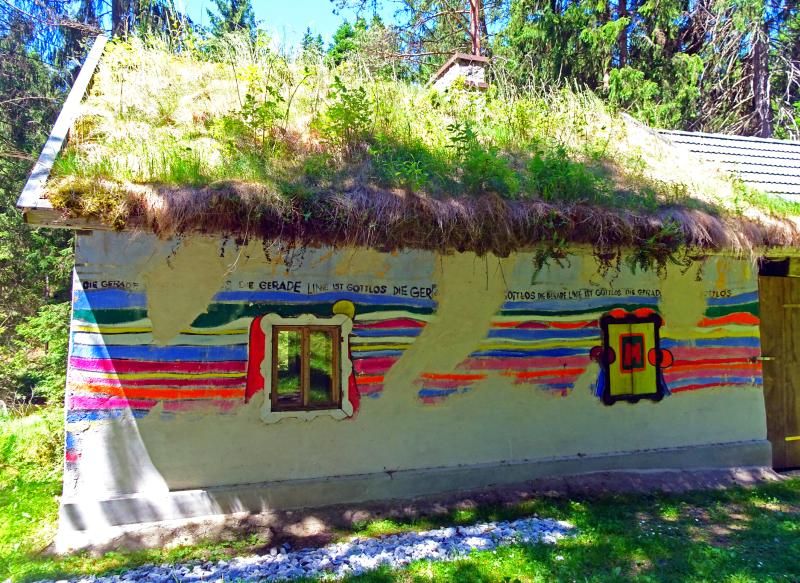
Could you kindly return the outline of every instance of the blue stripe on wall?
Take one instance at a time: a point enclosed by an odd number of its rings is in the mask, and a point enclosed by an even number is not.
[[[746,337],[744,338],[730,338],[708,339],[683,340],[667,339],[661,339],[661,346],[664,348],[689,347],[704,347],[708,348],[719,347],[739,347],[760,348],[760,340],[756,337]]]
[[[117,289],[106,289],[104,290],[92,290],[88,291],[80,290],[73,291],[73,308],[83,310],[115,309],[134,308],[146,308],[146,297],[144,293],[138,292],[133,292]]]
[[[458,392],[458,389],[425,389],[425,388],[418,391],[418,396],[422,398],[431,397],[438,397],[447,396],[452,394]]]
[[[84,358],[119,359],[128,359],[158,361],[247,361],[247,344],[220,346],[161,346],[85,345],[73,344],[71,355]]]
[[[348,300],[355,303],[382,305],[401,305],[425,308],[432,308],[436,307],[436,302],[430,299],[400,297],[398,296],[373,294],[360,294],[346,291],[324,292],[317,294],[296,294],[288,292],[253,291],[225,291],[217,293],[213,301],[224,302],[260,302],[283,303],[305,303],[334,302],[340,300]]]
[[[758,294],[757,290],[752,292],[748,292],[725,298],[708,298],[708,306],[725,306],[750,303],[758,301]]]
[[[488,338],[501,338],[525,340],[567,339],[574,338],[600,338],[600,329],[593,327],[585,329],[557,330],[527,329],[505,328],[507,329],[493,329],[489,331]]]
[[[149,412],[149,410],[141,409],[111,409],[107,410],[72,410],[67,412],[66,423],[75,423],[83,421],[92,421],[108,419],[117,419],[127,412],[131,413],[137,419],[145,417]]]
[[[253,291],[227,291],[217,293],[213,300],[217,302],[254,303],[277,303],[304,304],[348,300],[357,304],[393,306],[404,306],[434,309],[437,303],[431,299],[413,298],[373,294],[359,294],[345,291],[337,292],[325,292],[317,294],[296,294],[287,292]],[[73,294],[74,308],[88,310],[107,309],[146,308],[146,294],[142,292],[133,292],[117,289],[103,289],[101,290],[75,290]]]

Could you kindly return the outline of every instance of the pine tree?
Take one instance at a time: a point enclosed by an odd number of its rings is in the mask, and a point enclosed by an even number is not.
[[[336,66],[346,59],[348,55],[357,49],[357,43],[359,36],[364,34],[367,29],[367,22],[362,18],[357,18],[355,25],[351,25],[347,20],[344,20],[334,33],[331,45],[328,50],[328,55]]]
[[[227,32],[239,31],[243,30],[255,35],[256,27],[255,18],[252,4],[252,0],[213,0],[216,9],[216,13],[211,10],[207,10],[211,25],[211,31],[216,37]]]
[[[301,47],[304,52],[322,54],[324,51],[324,42],[321,34],[314,35],[309,26],[307,27],[302,40]]]

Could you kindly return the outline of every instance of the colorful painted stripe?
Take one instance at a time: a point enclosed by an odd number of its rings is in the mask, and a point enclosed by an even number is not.
[[[74,356],[69,359],[70,370],[124,374],[129,373],[151,373],[170,372],[187,374],[200,373],[245,373],[246,363],[242,361],[192,361],[174,362],[135,360],[82,358]]]
[[[72,346],[71,353],[73,357],[99,359],[125,359],[145,361],[164,361],[168,362],[189,361],[247,361],[247,344],[237,345],[208,347],[204,346],[118,346],[114,345],[90,346],[76,344]]]

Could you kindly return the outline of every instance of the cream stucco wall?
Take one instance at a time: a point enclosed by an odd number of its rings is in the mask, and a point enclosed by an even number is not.
[[[749,262],[716,256],[683,270],[671,267],[665,280],[652,273],[600,272],[590,255],[574,255],[562,266],[551,266],[535,274],[531,254],[519,254],[507,259],[460,254],[441,256],[423,252],[388,254],[359,250],[286,250],[274,245],[266,256],[260,244],[241,247],[209,237],[164,242],[148,235],[96,233],[79,236],[75,284],[89,309],[77,302],[73,334],[85,334],[99,362],[105,342],[128,342],[127,346],[182,346],[181,331],[185,332],[220,292],[241,290],[244,305],[247,291],[266,281],[302,282],[304,292],[340,283],[345,294],[348,282],[366,286],[406,287],[409,298],[435,286],[435,304],[420,335],[408,345],[386,374],[378,397],[362,396],[356,416],[341,421],[324,416],[312,420],[286,419],[268,425],[261,419],[264,391],[246,404],[239,399],[225,408],[210,406],[168,408],[166,402],[155,400],[143,412],[120,406],[110,415],[110,399],[96,411],[68,399],[68,431],[74,444],[68,458],[66,496],[100,499],[117,495],[307,478],[601,454],[766,439],[763,395],[757,379],[678,392],[661,401],[605,406],[592,392],[599,365],[587,361],[569,389],[556,391],[519,379],[501,369],[480,369],[484,377],[443,399],[420,399],[420,377],[427,373],[445,375],[464,371],[506,302],[533,298],[533,302],[562,302],[565,312],[588,305],[589,298],[614,298],[616,294],[656,298],[656,306],[666,319],[665,329],[673,338],[696,338],[710,298],[752,293],[758,285]],[[104,305],[104,285],[127,289],[132,302],[148,313],[122,332],[80,319]],[[81,352],[73,348],[73,365],[70,371],[71,396],[79,399],[90,375],[77,369]]]

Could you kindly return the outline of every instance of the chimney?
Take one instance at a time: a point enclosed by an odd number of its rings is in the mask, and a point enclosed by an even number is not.
[[[456,79],[463,78],[465,86],[481,90],[485,90],[489,86],[486,82],[486,70],[490,61],[488,57],[475,54],[456,53],[431,77],[430,84],[436,89],[443,92],[450,88]]]

